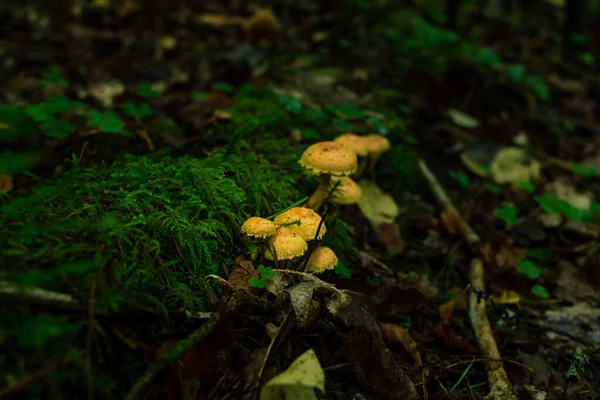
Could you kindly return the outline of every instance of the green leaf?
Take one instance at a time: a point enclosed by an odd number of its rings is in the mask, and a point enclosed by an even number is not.
[[[351,272],[344,263],[340,261],[334,268],[334,272],[339,276],[343,277],[344,278],[350,278],[351,276]]]
[[[124,103],[120,107],[126,115],[136,118],[143,118],[152,115],[152,110],[148,104],[143,104],[139,105],[139,106],[133,103]]]
[[[321,136],[319,132],[314,129],[310,128],[307,128],[302,130],[302,134],[303,138],[311,140],[319,140]]]
[[[5,151],[0,154],[0,173],[13,174],[24,170],[29,169],[37,164],[41,159],[40,154],[32,152],[19,152]]]
[[[540,284],[536,284],[531,288],[531,292],[535,295],[544,299],[549,299],[550,295],[546,288]]]
[[[529,248],[524,250],[527,257],[533,258],[539,260],[547,260],[551,257],[552,253],[552,252],[551,248]]]
[[[517,216],[520,210],[515,207],[504,207],[502,208],[495,209],[495,215],[499,218],[503,219],[507,224],[512,225],[517,225],[521,222]]]
[[[535,192],[535,188],[532,184],[531,182],[526,181],[519,183],[519,187],[529,193],[533,193]]]
[[[42,84],[46,86],[56,86],[65,88],[69,85],[67,80],[64,77],[61,70],[57,66],[52,66],[44,73],[44,77],[41,81]]]
[[[207,99],[207,97],[206,93],[202,92],[194,92],[192,95],[192,99],[199,101],[203,101]]]
[[[470,180],[468,176],[462,171],[458,170],[459,171],[451,171],[450,170],[449,175],[453,178],[459,183],[462,188],[467,188],[470,184]]]
[[[137,95],[141,97],[148,98],[157,97],[163,94],[159,91],[153,89],[151,85],[147,84],[141,84],[137,86]]]
[[[522,65],[511,65],[505,71],[507,78],[515,83],[521,83],[525,74],[525,67]]]
[[[38,125],[27,116],[25,107],[5,104],[0,104],[0,142],[15,142],[21,139],[33,136],[39,132]]]
[[[600,175],[596,168],[592,166],[581,164],[574,164],[572,167],[573,172],[577,173],[585,178],[592,178],[596,177]]]
[[[267,280],[272,279],[274,275],[274,272],[272,268],[268,267],[261,272],[261,278]]]
[[[365,115],[364,111],[358,108],[352,104],[342,104],[337,107],[337,111],[342,114],[346,117],[352,119],[361,119],[365,118],[366,115]]]
[[[106,112],[90,111],[88,114],[88,122],[90,126],[98,128],[101,132],[106,133],[122,133],[125,123],[120,119],[116,113],[112,112]]]
[[[278,100],[281,104],[285,105],[285,106],[288,111],[296,113],[301,111],[303,108],[302,104],[297,98],[290,96],[279,96]]]
[[[501,191],[501,187],[497,185],[493,184],[487,184],[486,187],[487,190],[493,193],[500,193]]]
[[[333,120],[333,124],[336,129],[342,131],[347,132],[351,132],[356,130],[356,126],[353,124],[345,120],[340,118],[337,118]]]
[[[541,275],[541,270],[533,261],[526,259],[521,258],[517,260],[516,270],[531,279],[538,279]]]
[[[212,89],[215,90],[221,91],[227,93],[233,93],[234,89],[230,84],[223,82],[217,82],[212,85]]]
[[[266,286],[265,285],[263,281],[260,278],[256,277],[251,277],[249,281],[248,282],[251,287],[256,287],[262,289]]]
[[[41,126],[46,132],[46,137],[57,138],[68,138],[70,134],[74,132],[77,128],[72,124],[65,121],[59,121],[53,118],[47,120],[43,122]]]

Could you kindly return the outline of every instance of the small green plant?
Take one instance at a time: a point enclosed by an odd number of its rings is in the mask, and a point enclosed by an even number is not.
[[[45,71],[42,81],[41,79],[41,84],[47,86],[55,86],[65,88],[69,86],[68,81],[64,77],[61,70],[56,66],[51,66]]]
[[[161,95],[161,92],[154,89],[153,89],[151,85],[147,84],[141,84],[137,86],[137,88],[136,92],[138,96],[145,98],[150,98],[157,97]]]
[[[254,277],[250,278],[249,282],[248,282],[251,287],[255,287],[263,289],[265,286],[265,281],[273,278],[274,274],[273,268],[267,267],[263,265],[258,265],[257,271],[260,277]]]
[[[526,258],[517,259],[516,268],[517,271],[531,279],[536,279],[540,277],[542,272],[540,267],[532,261]]]
[[[535,284],[531,289],[531,292],[535,295],[541,298],[546,299],[550,298],[550,295],[545,287],[539,284]]]
[[[585,372],[586,367],[590,362],[590,356],[579,347],[577,347],[573,355],[571,363],[569,368],[566,373],[567,377],[572,378],[578,378],[581,373]]]
[[[452,178],[456,180],[462,188],[466,188],[470,185],[470,181],[469,177],[462,171],[458,170],[456,171],[450,171],[449,174]]]
[[[351,272],[345,264],[341,261],[340,260],[334,268],[334,272],[339,276],[345,278],[350,278],[351,276]]]
[[[125,122],[121,120],[117,113],[110,111],[104,112],[100,112],[93,110],[88,112],[88,124],[92,127],[97,128],[100,132],[107,133],[129,135],[132,135],[125,130]]]
[[[147,117],[152,115],[152,110],[148,104],[137,105],[134,103],[123,103],[120,107],[124,113],[128,116],[139,119]]]
[[[517,216],[520,210],[516,207],[506,206],[508,207],[499,208],[494,211],[495,215],[499,218],[504,220],[509,226],[517,225],[521,222]]]
[[[212,89],[215,90],[227,93],[232,93],[234,92],[234,88],[230,84],[223,82],[217,82],[212,85]]]
[[[580,175],[585,178],[595,178],[600,176],[600,174],[596,168],[592,166],[577,163],[572,166],[573,173],[574,172]]]

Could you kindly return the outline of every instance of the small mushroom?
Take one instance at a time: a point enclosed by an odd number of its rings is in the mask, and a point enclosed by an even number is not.
[[[322,217],[312,209],[304,207],[293,207],[277,216],[274,220],[275,225],[284,226],[291,231],[297,234],[307,241],[322,238],[326,232],[326,228],[324,223],[319,227]],[[317,229],[319,229],[318,236],[317,233]]]
[[[284,227],[280,227],[273,236],[270,237],[266,244],[266,248],[264,254],[268,260],[275,260],[275,256],[278,261],[294,259],[295,258],[303,255],[307,251],[308,247],[307,242],[299,235]]]
[[[334,141],[348,148],[353,151],[357,155],[358,161],[358,166],[356,171],[353,175],[356,179],[360,176],[364,170],[367,164],[368,160],[367,156],[369,155],[367,144],[368,144],[366,138],[352,133],[346,133],[335,138]]]
[[[383,152],[388,151],[391,147],[389,140],[385,137],[381,135],[377,134],[372,134],[365,136],[365,138],[367,144],[369,161],[366,171],[368,172],[372,172],[378,159]]]
[[[245,233],[247,236],[261,239],[265,239],[275,234],[277,229],[277,225],[273,222],[264,218],[254,216],[247,219],[244,223],[241,228],[241,232]]]
[[[308,147],[302,155],[299,163],[309,171],[314,174],[319,175],[317,188],[307,201],[306,207],[318,210],[329,194],[330,180],[331,176],[348,176],[355,172],[357,168],[357,156],[353,151],[338,143],[328,141],[316,143]]]
[[[338,259],[335,253],[328,247],[324,246],[320,246],[313,251],[310,256],[307,263],[306,272],[321,273],[327,270],[333,270],[338,263]]]
[[[349,177],[331,177],[331,187],[333,190],[331,201],[336,204],[341,205],[345,205],[356,204],[360,200],[361,194],[361,190],[357,183],[353,179]]]

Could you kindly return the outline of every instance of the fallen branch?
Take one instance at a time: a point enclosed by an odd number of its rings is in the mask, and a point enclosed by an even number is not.
[[[0,281],[0,301],[3,303],[10,301],[35,307],[76,314],[83,318],[87,318],[89,313],[88,306],[82,303],[77,299],[69,294],[56,292],[38,288],[28,288],[12,282],[6,281]],[[129,307],[125,307],[115,311],[97,310],[94,311],[94,316],[98,318],[109,319],[128,319],[132,317],[147,318],[166,318],[180,320],[194,320],[209,319],[213,317],[215,313],[209,312],[195,312],[184,310],[139,309]]]
[[[147,371],[139,378],[125,398],[125,400],[135,400],[141,397],[156,377],[165,370],[175,364],[181,357],[184,354],[198,344],[212,332],[218,321],[219,317],[216,313],[213,318],[204,323],[202,327],[195,331],[187,338],[179,342],[159,357],[157,361],[151,364]]]
[[[484,267],[481,258],[475,257],[472,261],[469,275],[472,288],[469,301],[469,315],[480,348],[483,356],[488,359],[485,363],[490,392],[486,398],[497,400],[517,400],[501,361],[496,361],[501,358],[497,345],[493,336],[492,329],[486,313],[486,301],[477,294],[484,290]],[[443,188],[423,160],[419,160],[419,167],[444,213],[451,214],[456,218],[460,232],[470,246],[475,247],[481,242],[480,238],[460,215]]]

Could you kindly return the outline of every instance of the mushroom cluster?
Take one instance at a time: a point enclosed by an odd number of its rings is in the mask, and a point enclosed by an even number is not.
[[[321,221],[322,217],[312,209],[304,207],[293,207],[276,216],[274,221],[259,217],[252,217],[245,221],[240,230],[249,237],[258,240],[266,260],[277,261],[296,260],[308,251],[308,242],[322,239],[326,231],[326,225]],[[307,263],[307,272],[320,273],[335,267],[338,261],[333,251],[328,247],[320,246],[311,253]]]
[[[377,160],[382,153],[390,149],[390,141],[382,135],[374,134],[362,136],[351,133],[346,133],[334,139],[334,141],[318,142],[308,147],[301,156],[299,163],[311,174],[318,176],[317,188],[307,201],[306,207],[318,210],[326,199],[331,196],[331,201],[336,204],[345,205],[358,203],[361,195],[360,188],[350,176],[357,178],[365,171],[369,172],[373,170]]]

